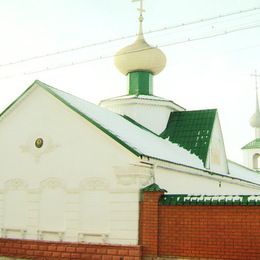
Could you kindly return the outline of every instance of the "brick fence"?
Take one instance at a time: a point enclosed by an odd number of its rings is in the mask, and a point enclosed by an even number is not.
[[[92,260],[135,260],[148,259],[193,259],[199,260],[212,259],[223,260],[227,259],[232,260],[260,260],[260,199],[254,202],[246,196],[241,199],[241,203],[229,205],[226,202],[209,205],[205,204],[201,205],[194,205],[194,201],[188,205],[180,203],[173,204],[162,203],[162,197],[166,201],[169,199],[163,190],[143,191],[140,211],[139,245],[135,246],[131,246],[100,244],[72,243],[9,239],[0,239],[0,256],[31,259],[45,260],[72,259],[77,260],[81,259]],[[171,198],[177,201],[176,196]]]
[[[143,256],[151,256],[150,259],[158,259],[154,257],[172,257],[172,259],[182,259],[186,257],[189,259],[231,259],[233,260],[260,259],[260,206],[256,205],[252,206],[248,205],[232,205],[228,206],[220,205],[160,205],[159,200],[163,193],[159,191],[143,193],[143,200],[140,204],[140,244],[143,245]]]
[[[141,260],[141,246],[106,245],[78,243],[49,242],[43,241],[24,240],[10,239],[0,239],[0,256],[6,256],[20,258],[46,260],[70,259],[77,260],[81,259],[92,260]]]

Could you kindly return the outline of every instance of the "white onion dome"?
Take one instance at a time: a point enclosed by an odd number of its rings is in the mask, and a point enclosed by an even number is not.
[[[114,62],[119,71],[125,75],[126,75],[130,72],[139,71],[146,71],[150,72],[155,75],[161,72],[164,68],[166,64],[166,57],[160,49],[153,47],[146,42],[143,35],[142,28],[142,23],[143,19],[141,16],[140,21],[140,27],[138,37],[134,43],[122,49],[117,52],[114,58]]]
[[[254,128],[260,128],[260,113],[258,110],[257,112],[253,114],[253,115],[250,119],[250,125]]]

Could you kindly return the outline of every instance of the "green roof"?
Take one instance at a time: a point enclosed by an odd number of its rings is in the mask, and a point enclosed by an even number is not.
[[[260,138],[258,138],[250,142],[243,147],[241,148],[244,149],[251,149],[260,148]]]
[[[216,109],[211,109],[209,110],[186,111],[176,112],[171,112],[166,129],[162,132],[160,136],[165,139],[169,139],[173,143],[175,143],[196,155],[202,160],[205,166],[213,127],[217,111]]]
[[[211,206],[220,205],[225,205],[229,206],[234,205],[245,205],[260,206],[260,195],[194,195],[180,194],[177,194],[173,195],[163,195],[160,199],[159,203],[161,204],[159,205],[172,205],[176,206],[181,205],[213,205]]]

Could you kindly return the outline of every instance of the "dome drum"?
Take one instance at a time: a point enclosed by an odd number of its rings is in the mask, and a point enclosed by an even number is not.
[[[128,94],[131,95],[152,95],[153,93],[153,76],[150,72],[144,71],[134,71],[136,72],[132,72],[128,73],[128,89],[129,87]]]

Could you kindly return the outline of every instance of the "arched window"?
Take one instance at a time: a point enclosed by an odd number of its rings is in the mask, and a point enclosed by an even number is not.
[[[260,169],[260,154],[256,153],[258,154],[254,154],[253,159],[253,168],[257,170]]]

